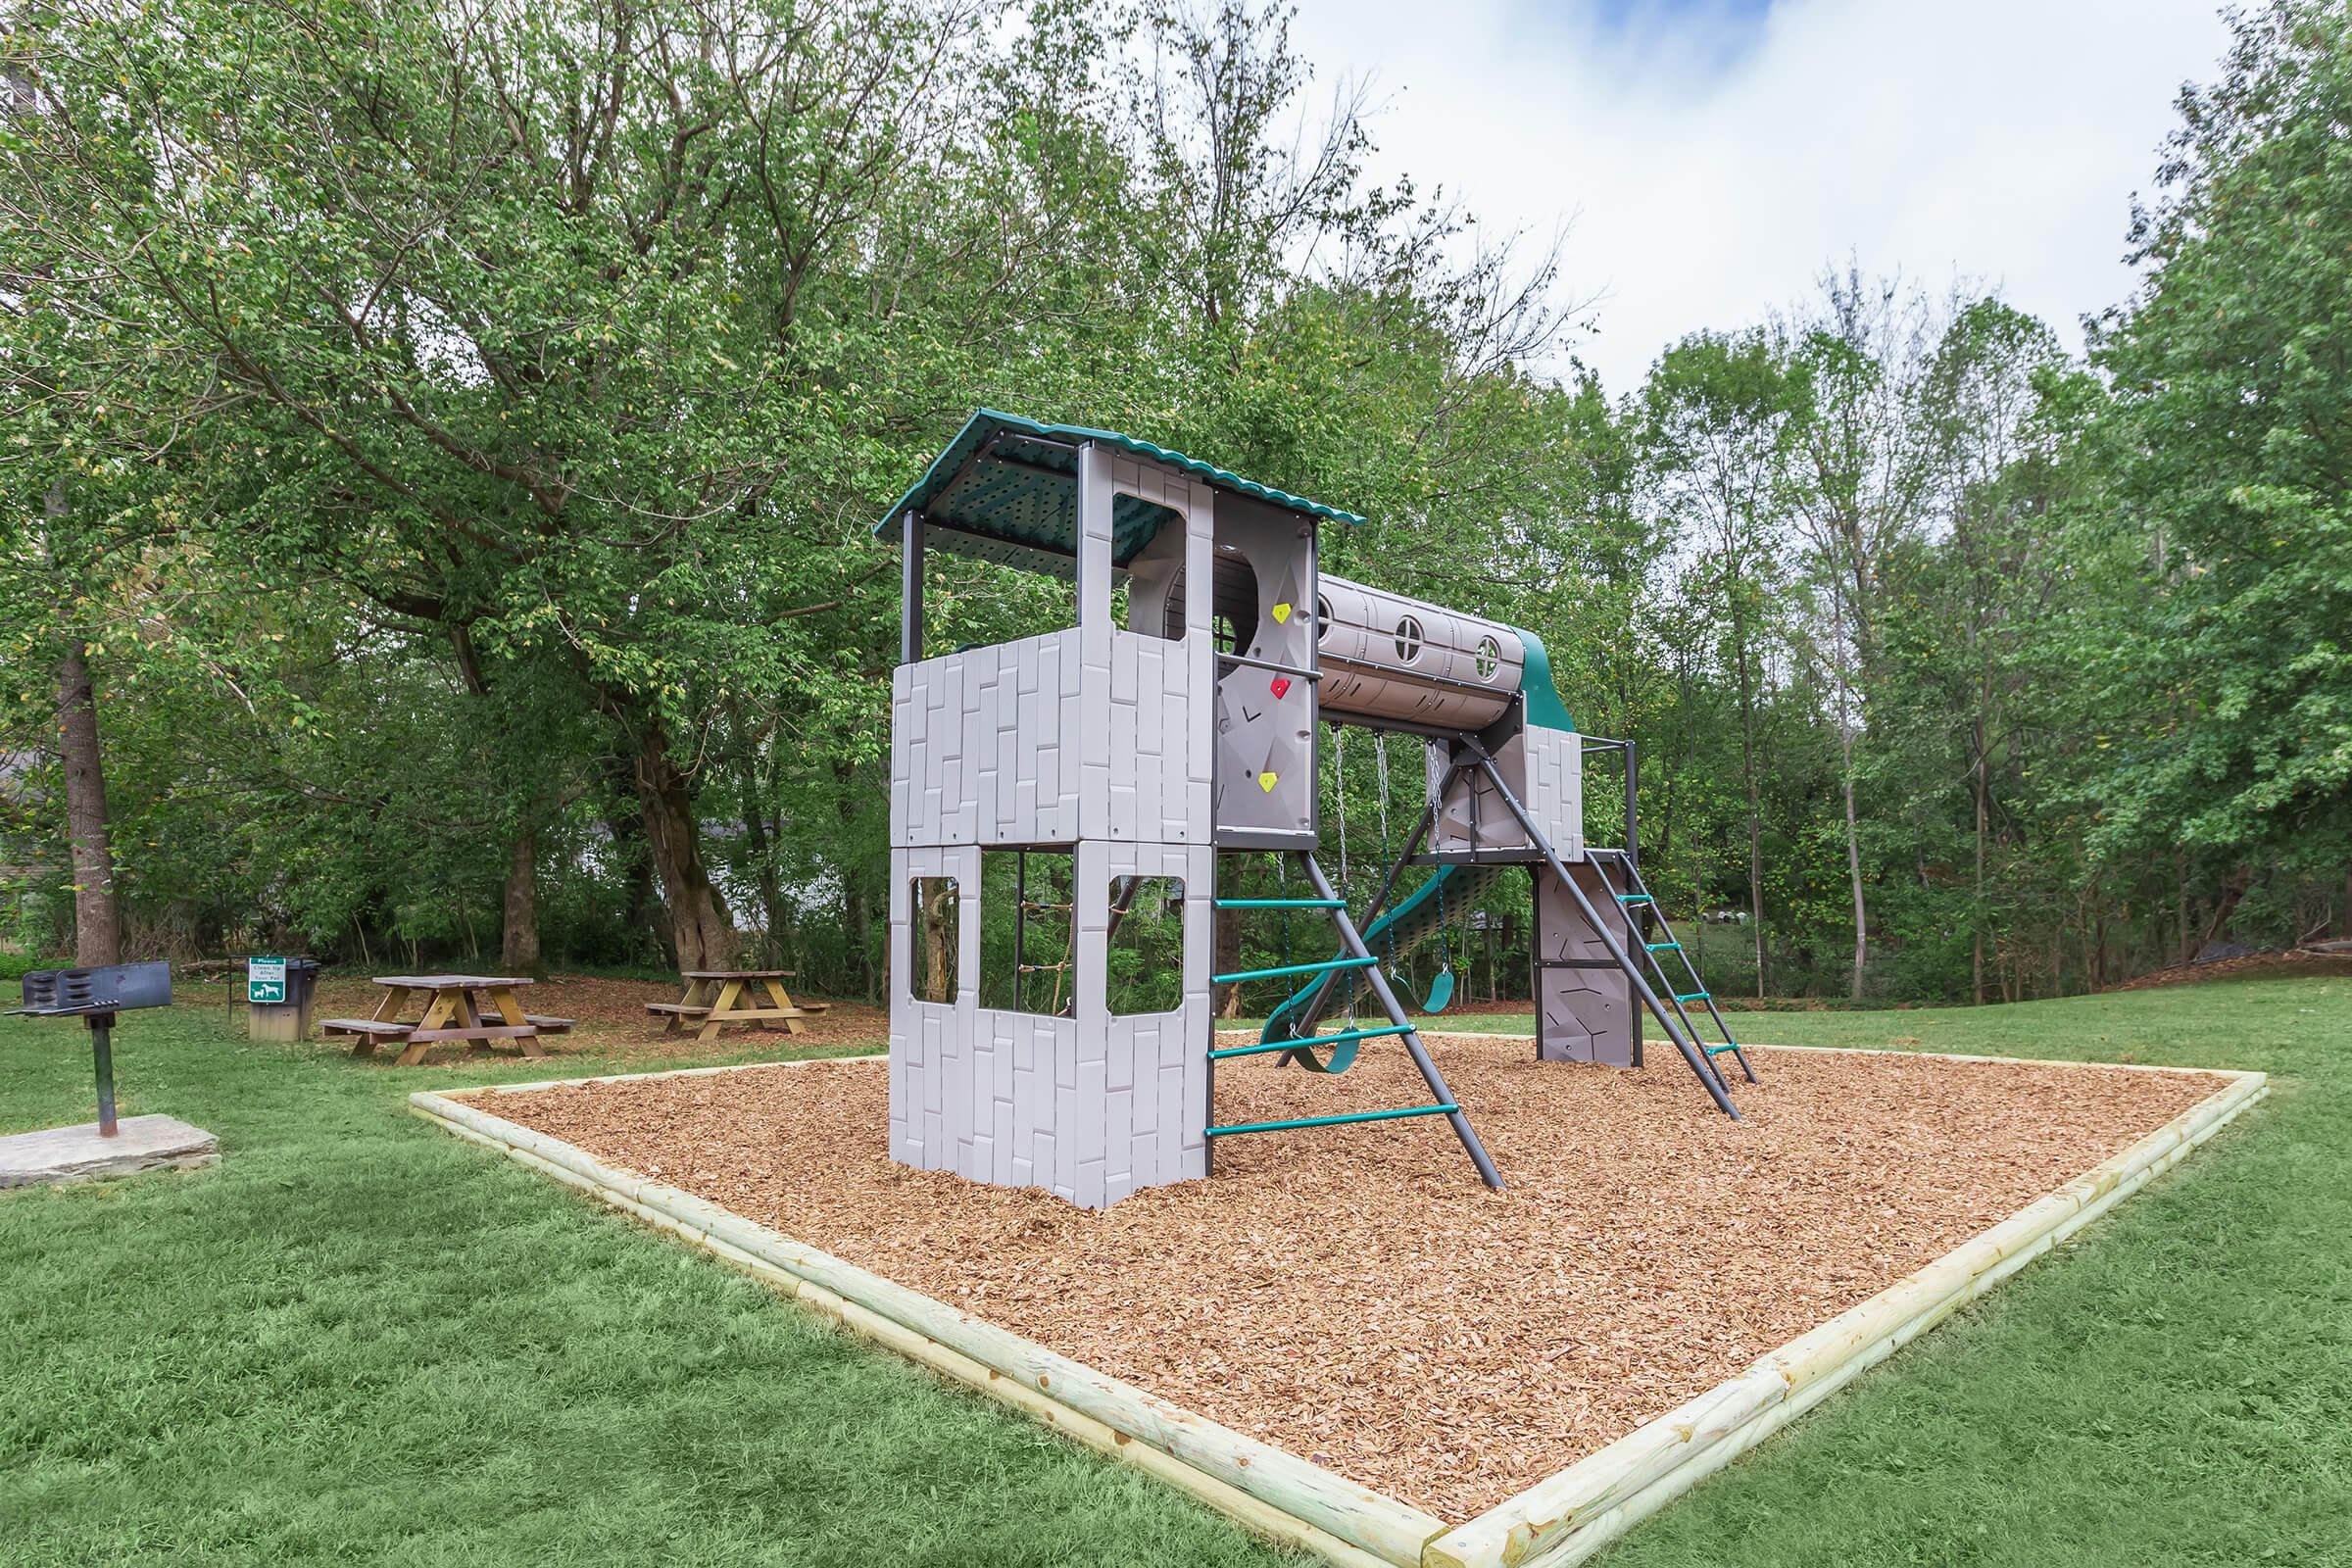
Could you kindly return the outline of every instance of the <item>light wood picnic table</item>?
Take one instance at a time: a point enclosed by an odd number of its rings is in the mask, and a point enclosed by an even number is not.
[[[529,978],[450,974],[373,976],[386,993],[372,1017],[326,1019],[320,1025],[323,1034],[348,1034],[355,1038],[354,1055],[370,1055],[380,1042],[398,1043],[404,1047],[395,1064],[404,1066],[418,1063],[433,1045],[448,1042],[513,1040],[527,1057],[544,1057],[538,1036],[568,1031],[573,1019],[526,1013],[514,992],[535,982]],[[400,1019],[410,994],[418,992],[425,999],[415,1022]]]
[[[783,969],[747,969],[743,970],[684,971],[685,993],[680,1003],[648,1003],[648,1013],[666,1016],[669,1032],[678,1032],[689,1018],[699,1020],[698,1042],[712,1040],[724,1024],[749,1023],[764,1026],[770,1020],[782,1020],[788,1035],[804,1034],[803,1016],[827,1010],[829,1003],[795,1004],[781,982],[796,972]],[[747,995],[755,985],[766,993],[766,1004]]]

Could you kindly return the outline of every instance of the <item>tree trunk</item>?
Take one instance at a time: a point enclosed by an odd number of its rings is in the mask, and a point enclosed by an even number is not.
[[[1864,996],[1868,951],[1865,892],[1858,848],[1858,830],[1849,740],[1843,791],[1848,862],[1854,931],[1853,956],[1849,996],[1858,1003]]]
[[[2190,920],[2190,897],[2186,859],[2185,856],[2176,853],[2176,890],[2177,923],[2179,942],[2177,964],[2184,965],[2191,961],[2194,952]]]
[[[516,834],[512,850],[503,902],[502,967],[514,974],[527,976],[539,973],[540,954],[536,892],[536,834],[527,829]]]
[[[956,976],[950,969],[951,949],[958,911],[956,886],[952,878],[939,877],[926,881],[932,891],[922,900],[919,910],[924,936],[923,947],[924,973],[919,994],[928,1001],[955,1001]]]
[[[861,980],[861,997],[867,1004],[878,1004],[883,1001],[881,975],[874,957],[871,899],[853,880],[845,893],[846,915],[855,942]]]
[[[1739,658],[1743,770],[1746,790],[1751,917],[1756,973],[1756,995],[1759,1002],[1767,997],[1766,948],[1762,899],[1760,832],[1760,794],[1755,758],[1752,687],[1743,634],[1736,628],[1736,635],[1741,637]]]
[[[640,740],[633,775],[654,869],[659,878],[671,920],[674,954],[680,970],[712,970],[733,967],[740,944],[723,899],[710,879],[700,848],[699,831],[688,780],[669,756],[666,730],[658,718],[641,718],[636,728]]]
[[[1972,904],[1973,1002],[1981,1006],[1984,1001],[1984,892],[1986,872],[1986,842],[1988,827],[1987,765],[1984,748],[1984,724],[1980,715],[1973,728],[1975,756],[1974,781],[1974,870]]]
[[[518,809],[526,813],[510,848],[510,862],[502,900],[502,967],[518,975],[536,975],[540,962],[535,875],[536,849],[535,814],[539,807],[533,799],[518,804]],[[466,626],[451,627],[452,650],[464,686],[484,710],[487,723],[495,724],[498,719],[487,679]]]
[[[76,963],[82,967],[122,962],[121,924],[111,848],[102,756],[93,690],[82,640],[70,637],[66,642],[59,676],[59,748],[65,773],[68,836],[74,892]]]
[[[2196,954],[2227,934],[2235,910],[2250,886],[2251,878],[2250,868],[2240,866],[2234,875],[2225,880],[2220,900],[2206,928],[2190,955],[2192,962]]]
[[[606,823],[613,849],[614,860],[624,879],[625,897],[624,924],[648,941],[651,954],[668,953],[674,946],[673,927],[667,910],[656,889],[650,855],[645,846],[642,816],[623,812],[608,818]],[[631,956],[645,956],[646,949]]]
[[[737,780],[739,808],[757,878],[765,925],[763,949],[773,962],[781,963],[784,940],[790,917],[784,903],[771,835],[768,828],[762,792],[760,787],[757,746],[747,732],[739,707],[729,704],[737,747]]]
[[[870,1003],[880,1003],[889,973],[888,942],[877,944],[873,936],[873,899],[855,868],[861,803],[885,792],[871,786],[860,790],[857,765],[839,759],[832,764],[836,787],[834,813],[842,852],[839,858],[849,923],[855,942],[854,959],[862,984],[862,997]],[[887,847],[882,857],[885,912],[889,904]]]
[[[2103,872],[2094,876],[2091,886],[2092,911],[2091,945],[2088,956],[2089,970],[2089,988],[2094,992],[2106,989],[2108,970],[2107,953],[2109,917],[2103,891]]]
[[[1866,901],[1858,846],[1858,828],[1854,783],[1854,729],[1848,719],[1849,688],[1842,662],[1838,671],[1838,718],[1841,753],[1843,808],[1854,932],[1853,958],[1849,989],[1850,999],[1859,1003],[1864,995],[1868,953]]]
[[[1241,949],[1241,916],[1239,910],[1215,910],[1212,917],[1213,951],[1212,973],[1234,973],[1240,968]],[[1234,1018],[1239,1016],[1242,999],[1241,987],[1237,982],[1215,988],[1212,1010],[1219,1017]]]

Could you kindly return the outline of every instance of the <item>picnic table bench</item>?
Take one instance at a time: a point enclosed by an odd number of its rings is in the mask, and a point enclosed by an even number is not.
[[[788,1035],[804,1034],[803,1017],[827,1010],[829,1003],[794,1003],[781,982],[797,972],[783,969],[749,969],[682,972],[686,992],[679,1003],[647,1003],[648,1013],[667,1018],[667,1033],[680,1032],[687,1020],[699,1020],[698,1041],[708,1043],[728,1023],[749,1023],[765,1027],[770,1020],[781,1020]],[[746,995],[756,985],[766,993],[766,1004]]]
[[[404,1045],[395,1065],[415,1065],[435,1045],[450,1042],[513,1040],[526,1056],[544,1057],[538,1036],[569,1031],[574,1019],[525,1012],[514,990],[536,983],[528,978],[439,974],[372,977],[386,992],[372,1018],[330,1018],[320,1021],[321,1034],[353,1036],[355,1055],[371,1055],[382,1041]],[[426,997],[417,1019],[406,1022],[399,1017],[412,991]]]

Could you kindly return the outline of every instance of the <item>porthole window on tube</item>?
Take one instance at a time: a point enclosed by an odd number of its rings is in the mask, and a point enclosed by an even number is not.
[[[1500,667],[1501,654],[1497,641],[1491,634],[1481,638],[1476,650],[1475,660],[1478,677],[1484,681],[1492,681]]]
[[[1327,598],[1317,595],[1314,609],[1317,630],[1317,639],[1319,643],[1328,639],[1332,623],[1330,606]]]
[[[1424,639],[1423,628],[1417,618],[1409,614],[1400,618],[1396,629],[1394,642],[1396,655],[1401,662],[1410,663],[1416,662],[1422,650]]]

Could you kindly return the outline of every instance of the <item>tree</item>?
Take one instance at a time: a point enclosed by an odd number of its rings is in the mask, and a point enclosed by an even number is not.
[[[2207,936],[2224,931],[2262,862],[2334,879],[2352,904],[2352,21],[2340,0],[2278,0],[2233,18],[2234,41],[2219,82],[2183,91],[2156,205],[2138,215],[2133,233],[2148,279],[2133,300],[2102,321],[2095,356],[2117,387],[2107,445],[2126,525],[2144,541],[2146,605],[2129,645],[2106,648],[2106,667],[2135,722],[2110,772],[2098,846],[2109,857],[2183,852],[2206,862],[2212,911]]]
[[[1794,514],[1805,540],[1815,585],[1830,596],[1826,651],[1835,688],[1844,843],[1853,935],[1849,997],[1862,999],[1866,981],[1869,923],[1856,795],[1856,748],[1864,727],[1865,688],[1875,672],[1878,603],[1886,558],[1919,523],[1928,473],[1916,406],[1926,332],[1926,302],[1895,280],[1868,281],[1850,262],[1844,273],[1825,272],[1816,304],[1804,318],[1784,326],[1785,351],[1812,389],[1812,406],[1802,435],[1803,454],[1793,487]]]
[[[1753,331],[1736,337],[1702,334],[1686,340],[1662,357],[1644,388],[1647,434],[1664,512],[1699,532],[1708,591],[1723,615],[1726,661],[1734,680],[1746,808],[1748,889],[1758,997],[1768,991],[1759,706],[1763,654],[1760,643],[1781,574],[1779,552],[1788,505],[1790,474],[1810,413],[1809,380],[1783,361],[1764,332]]]
[[[16,553],[24,564],[34,561],[48,592],[34,591],[31,600],[50,599],[58,626],[54,640],[56,745],[64,777],[66,828],[74,899],[76,963],[83,965],[114,964],[122,958],[122,934],[96,694],[88,664],[88,647],[72,612],[88,599],[75,550],[61,547],[69,511],[67,479],[61,472],[40,483],[40,521],[18,544]],[[0,137],[15,141],[38,134],[42,104],[31,78],[16,62],[0,62]],[[16,317],[25,313],[24,297],[0,278],[0,306]],[[33,603],[23,607],[38,619],[48,619]],[[37,362],[27,367],[37,376],[46,370]]]
[[[959,139],[982,106],[942,83],[986,81],[975,11],[959,6],[622,4],[265,8],[204,4],[135,11],[96,3],[42,11],[13,47],[56,126],[13,153],[0,220],[54,278],[44,294],[94,338],[111,308],[122,347],[84,368],[66,394],[90,407],[108,400],[159,449],[194,419],[206,455],[238,455],[212,474],[220,525],[248,551],[332,577],[468,657],[495,701],[501,664],[560,666],[620,746],[684,967],[725,964],[738,937],[705,855],[695,786],[722,687],[763,696],[861,681],[835,659],[834,612],[877,610],[882,562],[861,544],[867,443],[901,413],[860,393],[871,380],[915,388],[971,343],[973,321],[1020,315],[1029,232],[989,226],[1004,254],[938,267],[991,170],[971,171]]]

